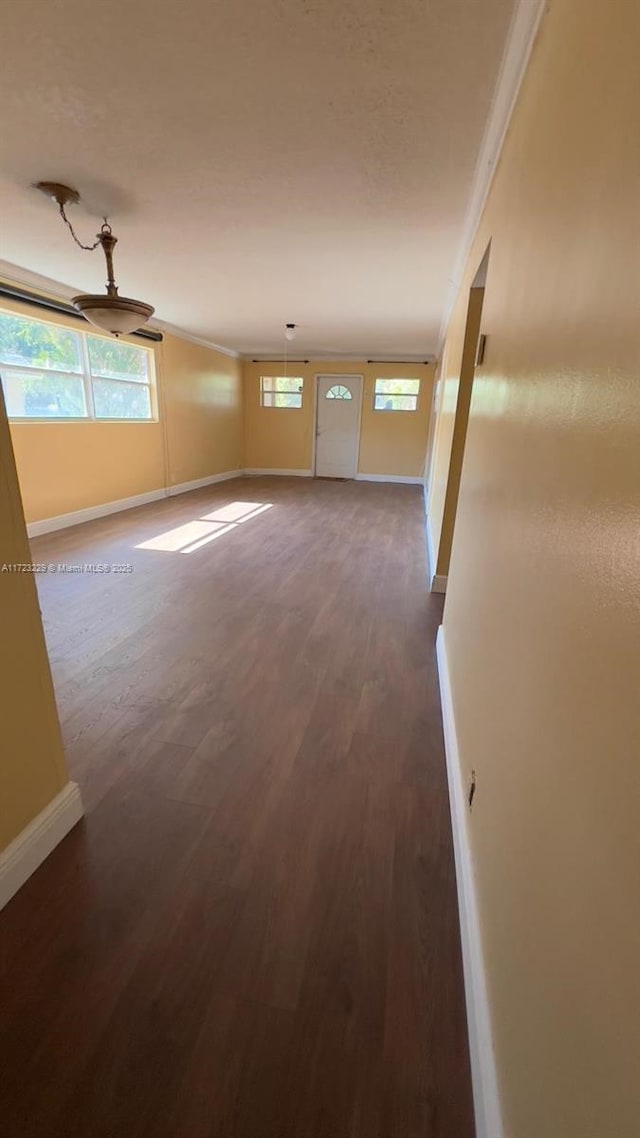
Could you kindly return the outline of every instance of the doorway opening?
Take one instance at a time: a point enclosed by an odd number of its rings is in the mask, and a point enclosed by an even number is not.
[[[439,394],[440,405],[437,411],[437,427],[429,463],[427,534],[429,551],[430,586],[432,591],[445,593],[446,589],[456,518],[474,381],[476,370],[483,363],[486,339],[480,332],[490,254],[489,243],[470,287],[455,404],[445,412],[444,386],[447,382],[447,366],[444,360]]]

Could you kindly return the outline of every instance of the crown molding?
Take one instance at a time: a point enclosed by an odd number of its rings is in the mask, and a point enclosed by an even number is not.
[[[373,363],[388,364],[407,364],[428,366],[436,362],[436,355],[430,351],[419,354],[408,354],[402,353],[390,354],[384,353],[375,355]],[[308,360],[309,364],[332,362],[341,362],[368,363],[369,353],[334,353],[330,355],[317,355],[302,348],[291,354]],[[249,363],[253,362],[284,362],[284,355],[281,361],[277,359],[277,352],[255,352],[253,353],[243,353],[241,357],[243,361]]]
[[[489,114],[473,178],[471,193],[445,304],[438,340],[438,357],[441,355],[452,310],[460,287],[466,264],[490,190],[521,85],[542,19],[550,5],[550,0],[517,0],[512,15]]]
[[[52,279],[25,268],[0,259],[0,277],[12,283],[25,286],[47,295],[56,300],[69,301],[82,290]],[[148,322],[149,327],[210,349],[236,359],[241,358],[240,353],[203,338],[194,335],[172,324],[157,319],[153,319]]]
[[[0,259],[0,277],[12,283],[29,287],[41,293],[48,294],[52,299],[66,302],[71,300],[80,290],[47,277],[22,267]]]
[[[204,338],[195,335],[179,327],[165,321],[153,319],[149,322],[149,326],[164,333],[172,335],[212,350],[229,357],[241,360],[243,358],[240,352]]]

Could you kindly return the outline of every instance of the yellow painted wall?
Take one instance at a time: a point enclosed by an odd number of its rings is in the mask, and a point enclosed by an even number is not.
[[[452,383],[461,350],[470,285],[488,242],[492,240],[482,325],[488,338],[485,362],[475,378],[444,617],[444,627],[463,774],[478,773],[470,827],[500,1082],[508,1138],[636,1138],[640,1131],[640,822],[640,398],[638,210],[640,195],[638,44],[640,40],[640,6],[627,0],[608,6],[596,0],[558,0],[545,14],[448,332],[446,383]],[[439,446],[436,477],[446,479],[450,445]]]
[[[211,474],[240,469],[243,465],[243,417],[242,366],[239,360],[174,336],[166,335],[161,346],[161,362],[168,441],[169,485],[195,480]]]
[[[242,467],[243,459],[241,362],[232,357],[172,335],[165,335],[163,342],[153,346],[159,422],[12,422],[11,430],[26,518],[34,521],[125,498]],[[51,317],[34,308],[2,300],[2,307],[37,319],[52,319],[78,330],[83,326],[71,318]],[[140,347],[152,342],[125,338]]]
[[[0,720],[2,732],[0,766],[0,850],[4,849],[68,782],[54,695],[33,574],[2,571],[2,565],[27,564],[31,561],[4,403],[0,392]]]
[[[300,375],[304,380],[303,405],[301,409],[264,408],[260,406],[260,375],[282,375],[282,365],[245,363],[245,466],[251,469],[311,470],[313,459],[315,376],[319,374],[364,375],[364,383],[358,473],[419,477],[423,471],[433,387],[434,365],[398,364],[369,365],[364,361],[311,361],[304,365],[289,364],[288,375]],[[413,413],[373,411],[373,392],[376,377],[421,378],[421,385],[417,411]]]
[[[249,469],[262,469],[310,470],[314,430],[313,419],[314,400],[313,391],[313,370],[309,365],[289,364],[287,370],[288,376],[300,376],[304,379],[302,405],[301,409],[291,408],[265,408],[260,405],[260,375],[280,375],[283,371],[283,365],[244,363],[244,451],[245,467]]]
[[[66,423],[14,423],[11,428],[26,517],[30,522],[121,499],[154,490],[164,485],[162,435],[160,424],[78,422]]]

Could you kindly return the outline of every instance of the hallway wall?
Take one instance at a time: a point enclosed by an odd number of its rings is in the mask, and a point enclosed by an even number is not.
[[[636,1138],[640,1119],[640,985],[640,825],[640,702],[640,423],[638,309],[640,278],[638,243],[640,85],[637,79],[640,8],[629,0],[606,6],[594,0],[558,0],[547,8],[447,334],[444,404],[457,383],[469,289],[487,244],[492,241],[482,326],[488,338],[485,362],[476,372],[444,619],[452,693],[465,785],[473,767],[478,789],[469,819],[506,1134],[511,1138]],[[437,478],[446,478],[448,450],[441,445],[436,458]]]

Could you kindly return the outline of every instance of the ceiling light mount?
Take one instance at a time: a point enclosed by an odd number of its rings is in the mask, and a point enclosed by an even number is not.
[[[77,245],[85,251],[92,251],[101,246],[106,260],[107,274],[106,294],[82,294],[72,298],[72,304],[86,319],[97,327],[116,336],[133,332],[147,322],[153,314],[154,308],[147,303],[118,295],[118,288],[115,282],[113,263],[113,254],[117,240],[106,217],[93,245],[85,245],[78,238],[66,214],[65,206],[78,203],[81,197],[76,190],[59,183],[46,181],[36,183],[34,187],[57,202],[60,215]]]
[[[297,326],[293,323],[287,323],[285,326],[285,339],[288,341],[292,341],[295,339],[297,331]]]
[[[75,190],[63,184],[55,182],[42,181],[34,184],[34,187],[53,200],[62,208],[68,204],[77,204],[80,199],[79,193]]]

